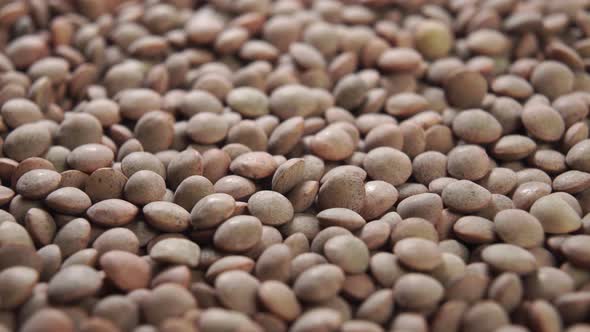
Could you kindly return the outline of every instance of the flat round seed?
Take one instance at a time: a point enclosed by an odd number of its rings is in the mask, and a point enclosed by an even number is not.
[[[6,156],[19,162],[30,157],[42,156],[49,148],[51,143],[51,133],[44,127],[36,123],[22,125],[15,129],[6,136],[3,146],[3,151]]]
[[[467,142],[480,144],[491,143],[499,139],[502,133],[502,128],[499,122],[490,114],[481,110],[467,110],[460,113],[454,118],[452,126],[454,133],[459,137]]]
[[[259,191],[250,197],[248,201],[248,209],[251,214],[259,219],[263,224],[276,226],[284,224],[291,220],[293,217],[293,207],[290,201],[285,197],[279,193],[272,191]]]
[[[557,330],[561,328],[561,319],[557,311],[553,305],[544,300],[536,300],[529,305],[527,309],[527,314],[531,323],[530,323],[533,329],[538,328],[546,329],[550,329]]]
[[[409,273],[400,277],[394,286],[394,295],[396,303],[409,310],[428,310],[434,308],[442,298],[444,294],[444,288],[437,280],[427,275],[416,273]]]
[[[339,328],[342,323],[342,318],[339,312],[333,309],[323,308],[319,308],[310,310],[305,313],[296,320],[291,328],[293,332],[299,332],[312,331],[324,328],[326,328],[329,330],[335,330]]]
[[[85,144],[76,148],[68,155],[67,160],[68,165],[74,169],[90,174],[100,168],[111,166],[115,158],[113,151],[104,145],[98,144]]]
[[[531,82],[536,91],[552,99],[556,98],[571,91],[574,79],[573,74],[569,68],[563,64],[555,61],[544,61],[537,65],[533,71],[531,77]]]
[[[413,270],[420,271],[431,271],[441,264],[442,264],[442,257],[439,251],[437,244],[431,241],[419,238],[410,237],[401,240],[396,243],[394,247],[394,253],[399,259],[402,264]]]
[[[571,194],[575,194],[585,190],[590,187],[590,178],[588,173],[574,170],[570,170],[572,171],[567,171],[555,177],[553,181],[553,186],[554,190],[566,192]]]
[[[33,199],[40,199],[44,198],[55,189],[57,189],[61,180],[61,175],[55,171],[43,169],[36,169],[25,173],[21,176],[16,184],[16,192],[26,198]]]
[[[142,170],[133,174],[127,181],[124,188],[124,194],[126,199],[130,202],[137,205],[143,205],[160,200],[163,198],[166,191],[166,185],[164,180],[160,175],[148,170]]]
[[[244,256],[234,255],[230,255],[222,258],[213,263],[207,270],[206,277],[211,280],[214,280],[217,276],[226,271],[235,270],[242,270],[246,272],[250,272],[254,269],[255,263],[252,259]]]
[[[394,302],[393,291],[390,289],[382,289],[375,292],[361,304],[357,312],[357,318],[364,319],[376,322],[380,324],[383,324],[390,319],[391,312],[394,308]]]
[[[587,235],[573,235],[565,240],[561,246],[561,250],[568,260],[580,267],[586,267],[590,265],[590,261],[588,259],[588,253],[590,248],[588,244],[589,236]]]
[[[442,263],[433,270],[432,275],[444,285],[446,286],[451,284],[456,278],[460,278],[462,276],[466,273],[466,267],[465,263],[462,258],[457,255],[450,253],[444,252],[440,254],[442,258]]]
[[[277,164],[270,154],[263,152],[248,152],[239,156],[232,161],[230,165],[230,170],[238,175],[253,179],[258,179],[267,177],[273,174],[278,166]]]
[[[533,89],[531,85],[524,79],[515,75],[504,75],[495,79],[492,85],[492,90],[498,94],[515,98],[521,99],[530,97],[533,93]]]
[[[64,187],[56,190],[49,194],[45,199],[46,205],[51,209],[57,212],[72,215],[78,215],[84,213],[92,204],[90,199],[87,194],[78,188],[70,187]]]
[[[214,187],[215,193],[223,193],[227,194],[231,196],[236,200],[243,200],[247,198],[251,195],[256,191],[256,187],[254,183],[250,180],[246,178],[240,176],[234,175],[229,175],[220,179],[215,183]]]
[[[409,117],[415,115],[428,109],[428,102],[423,96],[413,93],[402,93],[391,96],[389,99],[388,97],[385,107],[386,111],[390,114],[399,117]]]
[[[574,281],[570,275],[558,268],[543,266],[538,269],[536,273],[529,275],[524,281],[524,285],[527,295],[533,298],[552,300],[557,298],[567,293],[573,292],[574,288]]]
[[[47,329],[47,326],[51,326],[56,331],[61,331],[70,332],[75,331],[74,323],[70,317],[69,317],[61,310],[50,308],[43,308],[31,315],[31,316],[25,323],[22,328],[23,331],[29,332],[33,332],[42,330]]]
[[[100,258],[100,266],[105,273],[107,278],[112,282],[120,289],[126,291],[130,291],[147,287],[151,278],[151,271],[148,263],[136,255],[128,252],[117,250],[113,250],[103,254]]]
[[[97,250],[97,255],[99,256],[111,250],[119,250],[137,254],[139,250],[139,241],[136,235],[130,230],[126,228],[119,227],[107,230],[101,233],[93,242],[92,247]]]
[[[85,191],[86,193],[94,203],[107,199],[120,198],[123,196],[124,187],[127,181],[127,177],[122,173],[111,168],[101,168],[93,172],[86,181]]]
[[[162,178],[168,181],[169,186],[173,189],[177,188],[183,180],[191,176],[203,174],[203,162],[201,154],[197,151],[191,148],[187,148],[187,149],[177,154],[174,153],[167,162],[166,176]]]
[[[440,196],[432,193],[424,193],[411,196],[405,199],[398,204],[397,211],[401,217],[405,219],[408,218],[416,217],[425,219],[435,223],[439,220],[443,210],[443,202]]]
[[[201,144],[213,144],[223,140],[226,136],[229,129],[227,123],[223,117],[215,113],[201,112],[191,117],[186,127],[186,134],[195,142]]]
[[[74,265],[80,265],[91,266],[89,267],[95,266],[98,260],[98,251],[93,248],[86,248],[88,249],[83,249],[73,254],[69,257],[64,260],[61,266],[63,268]]]
[[[303,182],[305,174],[305,160],[301,158],[292,158],[283,163],[279,165],[274,174],[272,180],[272,189],[282,194],[286,193],[302,182]]]
[[[486,151],[480,147],[475,145],[461,145],[463,146],[458,146],[451,150],[448,155],[447,166],[448,173],[452,176],[458,179],[462,179],[474,181],[483,178],[489,172],[490,164]]]
[[[360,106],[365,99],[366,94],[368,90],[368,87],[364,80],[357,75],[347,75],[338,81],[333,92],[336,105],[350,111]]]
[[[488,88],[488,85],[485,79],[480,73],[464,69],[459,69],[449,73],[444,83],[445,92],[447,99],[451,105],[463,109],[480,107],[482,103]]]
[[[410,176],[412,172],[412,165],[410,160],[407,155],[396,149],[385,147],[382,147],[371,150],[364,160],[363,165],[369,176],[376,180],[382,180],[395,186],[404,183]]]
[[[506,168],[501,167],[497,167],[492,169],[488,175],[481,180],[480,180],[479,184],[486,188],[493,194],[500,194],[505,195],[511,192],[515,189],[518,180],[517,175],[513,170]]]
[[[3,205],[11,201],[14,196],[15,196],[15,192],[12,189],[2,186],[0,188],[0,205]]]
[[[14,128],[27,123],[35,122],[43,118],[41,111],[38,106],[34,103],[26,99],[20,98],[16,98],[7,101],[0,110],[3,119],[9,127]]]
[[[383,123],[376,126],[370,129],[370,131],[366,134],[365,141],[366,148],[370,150],[374,148],[382,146],[386,146],[394,148],[400,150],[403,148],[404,138],[403,134],[401,130],[398,125],[390,123]]]
[[[342,129],[334,126],[330,126],[324,129],[323,129],[311,138],[309,147],[313,153],[323,159],[334,161],[346,159],[351,156],[354,150],[354,142],[348,133]]]
[[[107,199],[94,204],[87,210],[87,214],[90,220],[91,221],[101,226],[114,227],[122,226],[130,223],[136,216],[139,210],[136,206],[128,202],[118,199]]]
[[[155,228],[162,231],[169,232],[181,232],[188,228],[190,221],[190,214],[180,206],[171,202],[161,201],[156,201],[148,204],[143,207],[143,212],[146,222]]]
[[[59,230],[56,235],[53,243],[56,244],[59,248],[63,257],[67,257],[87,247],[90,241],[91,231],[91,226],[87,220],[81,218],[77,218],[70,221]]]
[[[312,113],[317,108],[317,101],[313,98],[311,98],[309,89],[303,86],[296,84],[288,84],[279,87],[272,92],[269,101],[270,109],[273,114],[284,120],[293,117],[299,116],[304,117]]]
[[[230,107],[245,117],[258,117],[269,113],[269,102],[267,96],[259,90],[251,87],[240,87],[231,91],[227,96],[227,102]]]
[[[171,283],[167,283],[156,287],[146,299],[140,303],[142,311],[145,315],[147,323],[157,325],[163,322],[168,318],[181,316],[191,309],[196,308],[196,302],[191,293],[182,286]]]
[[[413,174],[417,181],[426,185],[438,178],[446,176],[447,172],[447,156],[437,151],[426,151],[416,156],[412,162]]]
[[[263,281],[270,280],[275,280],[287,282],[290,277],[291,259],[295,252],[292,253],[291,247],[290,247],[285,240],[284,244],[275,244],[269,243],[258,257],[255,270],[255,274],[259,280]],[[307,240],[304,241],[307,245]]]
[[[256,306],[257,294],[259,286],[259,281],[248,273],[238,270],[224,272],[217,277],[215,281],[215,286],[220,302],[225,306],[231,309],[247,314],[253,314],[256,310]],[[235,285],[241,285],[237,289]]]
[[[584,4],[516,4],[511,0],[463,2],[404,3],[391,10],[380,1],[214,1],[208,6],[189,6],[190,1],[135,3],[118,6],[85,0],[71,3],[34,1],[5,3],[0,8],[5,55],[0,55],[0,207],[0,326],[0,330],[47,331],[243,331],[312,332],[455,331],[470,332],[581,331],[587,328],[589,275],[590,189],[590,144],[588,125],[590,76],[584,69],[590,53],[590,30]]]
[[[545,183],[538,181],[530,181],[532,182],[527,182],[517,187],[513,194],[513,200],[515,207],[522,209],[529,209],[533,203],[541,197],[551,194],[551,186]]]
[[[21,266],[16,266],[5,269],[0,272],[0,295],[2,296],[2,300],[0,303],[0,307],[5,310],[9,310],[14,309],[24,303],[32,295],[33,289],[39,278],[39,273],[32,268]]]
[[[121,169],[120,169],[125,176],[128,177],[141,170],[150,170],[158,174],[166,180],[166,169],[163,163],[154,155],[150,153],[141,151],[143,152],[135,152],[131,153],[124,158],[121,162]]]
[[[316,216],[320,223],[320,226],[327,227],[334,226],[338,226],[352,231],[357,230],[364,226],[366,222],[359,214],[349,209],[343,208],[332,208],[321,211]]]
[[[191,241],[179,238],[171,238],[158,241],[150,250],[150,257],[157,262],[186,265],[192,268],[196,267],[199,263],[200,249],[198,245]]]
[[[535,151],[536,145],[534,141],[527,136],[517,135],[508,135],[499,139],[494,145],[492,152],[495,157],[504,160],[516,160],[523,159]]]
[[[337,178],[345,176],[355,177],[361,180],[365,180],[367,175],[366,171],[361,168],[357,166],[346,165],[344,166],[338,166],[333,168],[329,170],[319,179],[322,184],[333,178]]]
[[[465,216],[458,219],[453,226],[453,231],[458,238],[468,243],[480,244],[493,242],[495,240],[494,223],[487,219],[476,216]]]
[[[199,330],[210,332],[216,331],[222,329],[237,329],[241,328],[248,329],[255,329],[260,328],[248,316],[236,311],[232,311],[216,308],[211,308],[208,310],[204,311],[199,320]]]
[[[41,245],[47,245],[52,242],[56,232],[57,227],[53,218],[49,213],[42,209],[38,208],[32,208],[27,211],[24,220],[25,226],[31,237],[36,244]]]
[[[89,267],[82,265],[73,265],[58,272],[49,282],[47,291],[50,299],[58,303],[68,303],[83,299],[96,294],[96,293],[102,285],[102,278],[97,271]]]
[[[231,252],[244,252],[254,247],[260,240],[262,236],[262,224],[258,218],[251,216],[236,216],[227,220],[220,225],[215,232],[213,239],[214,243],[217,248]]]
[[[501,327],[509,324],[509,318],[507,314],[500,305],[491,301],[483,301],[477,303],[465,312],[462,322],[462,329],[466,331],[496,331]]]
[[[425,239],[436,242],[439,237],[437,232],[432,222],[422,218],[412,217],[414,218],[408,218],[395,223],[392,227],[391,238],[394,243],[395,243],[405,238],[413,237],[417,237]],[[402,218],[398,216],[398,218]]]
[[[386,221],[380,220],[374,220],[369,222],[362,228],[360,232],[359,237],[367,246],[367,248],[372,249],[378,248],[385,244],[389,238],[391,233],[391,227]]]
[[[587,292],[573,292],[569,294],[565,294],[561,296],[557,299],[555,304],[556,308],[562,316],[562,319],[567,322],[572,321],[583,321],[584,313],[584,309],[578,310],[580,308],[584,308],[587,306],[588,296]]]
[[[135,138],[140,142],[145,151],[154,153],[168,149],[171,146],[174,139],[174,118],[168,113],[161,111],[151,111],[141,116],[134,129]],[[154,133],[158,133],[158,135],[154,135]]]
[[[320,186],[317,203],[321,209],[337,208],[337,207],[350,209],[358,213],[362,208],[366,194],[363,179],[350,174],[344,174],[330,178]]]
[[[98,120],[91,115],[83,113],[68,113],[64,120],[60,125],[56,135],[57,142],[61,145],[71,150],[73,150],[79,146],[87,144],[91,144],[100,143],[103,132],[102,126]]]
[[[495,230],[498,235],[504,242],[526,248],[532,248],[540,246],[543,242],[545,238],[544,234],[544,230],[538,219],[525,211],[514,209],[508,209],[498,212],[494,218]]]
[[[475,183],[467,180],[461,180],[449,184],[442,190],[442,200],[445,205],[460,212],[473,212],[478,211],[486,207],[491,202],[491,195],[489,191]]]
[[[285,154],[293,150],[303,135],[304,133],[304,119],[301,117],[295,117],[278,124],[273,130],[269,137],[268,146],[269,152],[275,154]]]
[[[139,321],[139,309],[137,304],[131,299],[121,295],[112,295],[104,298],[96,303],[93,310],[94,317],[90,320],[99,319],[109,322],[117,328],[124,329],[132,328],[138,325]]]
[[[283,319],[291,321],[297,318],[301,313],[301,307],[293,291],[286,285],[277,281],[267,281],[262,283],[258,289],[258,297],[262,303],[269,311]]]
[[[387,71],[412,71],[417,69],[420,64],[422,60],[421,55],[413,49],[407,48],[395,48],[387,51],[382,54],[379,59],[378,62],[379,67]]]
[[[399,195],[394,186],[384,181],[377,180],[375,181],[370,181],[365,184],[365,201],[362,209],[360,213],[363,218],[370,220],[380,217],[388,211],[395,203]]]
[[[562,137],[565,130],[565,123],[559,113],[550,107],[542,105],[532,105],[524,108],[521,116],[523,124],[530,135],[544,141],[557,141]]]
[[[471,33],[468,37],[466,43],[468,48],[472,51],[479,54],[491,56],[494,56],[503,54],[509,46],[509,42],[506,36],[505,36],[500,32],[495,30],[489,29],[481,29]]]
[[[445,57],[453,47],[454,39],[453,35],[449,28],[443,23],[436,20],[425,20],[417,25],[414,37],[415,39],[416,47],[425,58],[432,59],[436,59]]]
[[[327,241],[324,246],[324,252],[329,262],[339,266],[345,273],[359,273],[363,272],[368,268],[369,262],[369,252],[365,243],[361,240],[355,237],[348,235],[342,235],[333,237]]]
[[[317,302],[329,299],[338,294],[343,285],[345,277],[343,272],[338,266],[330,264],[321,264],[312,267],[303,272],[294,282],[293,289],[297,297],[304,301],[308,301]]]
[[[489,298],[495,301],[499,304],[506,310],[509,312],[515,309],[522,300],[524,291],[522,282],[517,274],[510,272],[506,272],[499,275],[490,285],[488,292]]]
[[[205,197],[214,193],[214,188],[212,183],[205,177],[197,175],[193,175],[183,180],[174,193],[173,202],[181,206],[187,211],[191,211],[197,203]]]
[[[448,301],[441,305],[441,306],[434,316],[432,323],[432,329],[435,331],[443,331],[448,327],[454,329],[459,329],[462,317],[467,308],[467,304],[462,301]]]
[[[511,244],[494,244],[485,248],[482,252],[482,259],[493,268],[503,272],[513,272],[519,274],[527,274],[537,270],[537,265],[535,257],[526,250]]]
[[[567,204],[564,200],[557,195],[551,194],[537,199],[530,208],[530,213],[538,219],[541,223],[545,232],[552,234],[565,234],[573,231],[577,229],[581,226],[581,220],[579,216],[572,207]]]
[[[586,139],[579,142],[572,147],[568,152],[566,156],[566,161],[569,166],[573,169],[586,172],[590,170],[590,166],[589,159],[586,157],[588,149],[590,149],[590,140]]]
[[[216,226],[231,216],[235,209],[235,201],[233,197],[226,194],[221,193],[217,194],[212,194],[205,197],[195,204],[191,212],[191,224],[196,228],[202,229]]]

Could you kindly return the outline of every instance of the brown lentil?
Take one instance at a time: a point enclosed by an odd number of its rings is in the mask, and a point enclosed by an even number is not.
[[[584,68],[589,54],[587,2],[441,1],[385,1],[285,0],[102,2],[96,1],[6,1],[0,5],[0,32],[4,53],[0,57],[0,331],[45,331],[279,331],[305,332],[460,331],[586,331],[588,318],[590,202],[589,77]]]

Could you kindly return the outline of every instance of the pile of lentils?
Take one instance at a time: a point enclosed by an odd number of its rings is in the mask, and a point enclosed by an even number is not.
[[[0,331],[48,332],[590,332],[590,73],[590,0],[276,0],[2,0],[0,10]]]

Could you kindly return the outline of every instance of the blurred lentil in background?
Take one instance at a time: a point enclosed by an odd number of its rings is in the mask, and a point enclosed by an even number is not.
[[[277,0],[19,0],[0,2],[0,331],[47,332],[385,332],[590,332],[590,147],[588,114],[590,105],[590,0]]]

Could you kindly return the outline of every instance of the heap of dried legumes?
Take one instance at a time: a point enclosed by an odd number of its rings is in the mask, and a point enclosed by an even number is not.
[[[210,0],[2,0],[0,10],[0,331],[50,332],[590,332],[590,74],[590,0]]]

